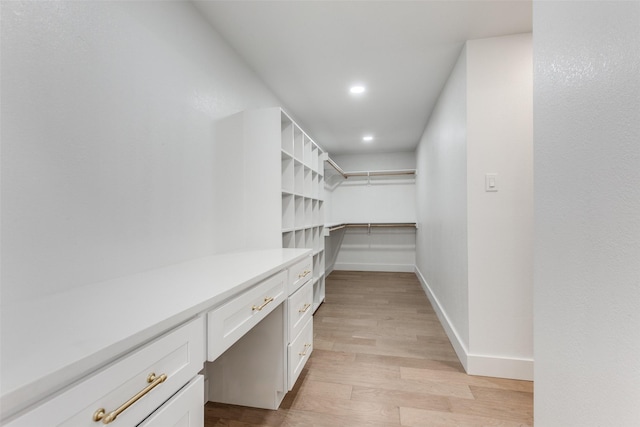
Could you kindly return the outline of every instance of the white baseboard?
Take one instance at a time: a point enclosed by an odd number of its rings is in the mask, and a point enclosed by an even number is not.
[[[377,263],[373,264],[361,263],[335,263],[332,270],[345,271],[365,271],[388,272],[415,272],[415,266],[410,264],[381,264]]]
[[[334,270],[334,265],[332,265],[328,267],[325,270],[325,277],[329,276]]]
[[[469,353],[467,346],[463,343],[449,319],[437,298],[433,293],[427,282],[416,265],[415,272],[443,327],[458,357],[466,372],[471,375],[494,377],[522,380],[533,380],[534,368],[534,363],[532,359],[523,359],[519,358],[490,355],[481,355]]]
[[[471,375],[506,378],[512,379],[533,381],[534,369],[534,363],[532,359],[521,359],[510,357],[502,357],[470,354],[468,357],[468,366],[467,373]]]
[[[443,308],[437,298],[434,294],[417,266],[415,266],[415,272],[429,300],[453,347],[458,357],[466,372],[468,373],[468,351],[466,345],[460,338],[456,330],[451,323]]]

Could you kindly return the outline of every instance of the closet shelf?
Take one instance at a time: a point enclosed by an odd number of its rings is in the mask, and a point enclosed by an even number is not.
[[[284,187],[281,191],[281,192],[283,196],[293,196],[297,198],[306,199],[318,202],[323,202],[325,201],[319,197],[321,196],[313,196],[305,195],[302,193],[293,191],[289,189],[284,189]]]
[[[391,170],[369,171],[345,172],[346,178],[355,177],[369,177],[392,176],[397,176],[408,175],[415,176],[416,171],[412,169],[407,169],[405,170]]]
[[[325,225],[325,235],[328,235],[328,233],[342,229],[349,228],[366,228],[369,230],[372,228],[412,228],[417,229],[417,223],[406,223],[351,223],[331,224]]]
[[[352,178],[367,178],[370,182],[371,178],[382,177],[390,177],[394,176],[397,177],[408,176],[415,177],[416,173],[415,169],[380,170],[362,171],[355,171],[349,172],[345,171],[333,160],[327,156],[325,158],[325,162],[338,173],[331,173],[325,172],[326,177],[325,182],[329,183],[330,179],[334,177],[341,177],[345,180]],[[341,180],[331,187],[335,188],[342,182],[344,182]]]

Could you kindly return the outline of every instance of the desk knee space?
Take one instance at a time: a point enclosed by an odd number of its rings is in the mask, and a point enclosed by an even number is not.
[[[207,400],[217,402],[269,409],[277,409],[288,391],[292,389],[312,351],[313,335],[312,310],[313,298],[311,257],[307,257],[286,270],[264,281],[245,293],[208,314],[208,362],[205,368],[207,379]]]

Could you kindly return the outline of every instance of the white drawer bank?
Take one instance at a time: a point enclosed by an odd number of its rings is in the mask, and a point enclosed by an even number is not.
[[[313,281],[312,258],[308,257],[300,261],[289,269],[288,291],[289,295],[287,307],[287,353],[288,391],[292,389],[312,351],[313,347]]]
[[[276,340],[270,343],[274,351],[266,351],[275,367],[270,370],[283,372],[282,382],[286,382],[289,362],[285,348],[289,343],[285,334],[291,325],[286,314],[288,297],[288,269],[308,259],[311,251],[302,249],[278,249],[220,255],[202,258],[123,278],[85,286],[36,300],[2,307],[0,424],[12,427],[29,426],[98,426],[111,423],[115,426],[203,426],[204,380],[198,373],[205,360],[215,360],[207,354],[211,347],[221,349],[238,345],[254,345],[251,335],[275,334]],[[232,304],[249,305],[250,315],[231,315],[220,326],[214,321],[224,319],[224,308]],[[246,369],[251,370],[256,360],[264,365],[262,354],[254,352],[252,358],[245,359]],[[229,335],[229,319],[241,326]],[[222,378],[209,377],[210,387]],[[228,337],[226,342],[217,335],[220,331]],[[265,390],[274,384],[265,382]]]

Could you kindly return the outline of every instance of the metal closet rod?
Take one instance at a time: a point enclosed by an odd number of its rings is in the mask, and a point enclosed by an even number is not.
[[[386,176],[409,175],[415,175],[415,170],[384,170],[386,171],[381,171],[359,172],[346,172],[347,177],[351,177],[362,176],[366,177],[381,176]]]
[[[346,179],[350,177],[357,177],[386,176],[409,175],[415,175],[415,170],[388,170],[382,171],[360,172],[346,172],[335,163],[332,159],[327,157],[327,162],[341,175]]]
[[[340,174],[346,179],[348,178],[348,177],[344,171],[334,162],[331,158],[327,157],[327,162]]]
[[[385,228],[416,228],[416,223],[347,223],[334,226],[329,228],[329,231],[333,231],[348,227],[353,228],[378,228],[376,227]]]

